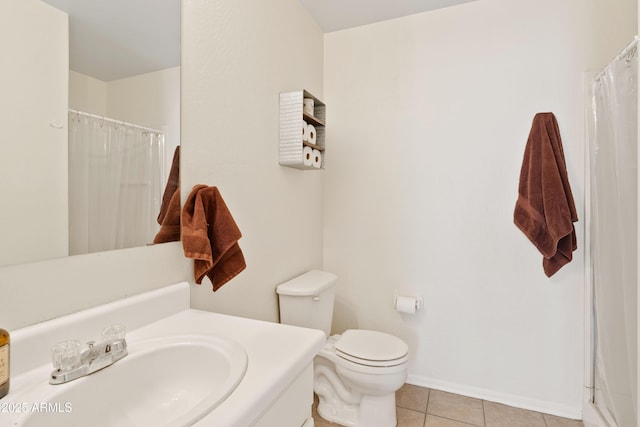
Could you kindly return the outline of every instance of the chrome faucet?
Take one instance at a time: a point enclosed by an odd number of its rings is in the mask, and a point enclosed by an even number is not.
[[[88,348],[80,352],[80,341],[67,341],[56,344],[52,349],[52,359],[55,370],[51,373],[51,377],[49,383],[54,385],[65,383],[90,374],[106,367],[128,355],[124,326],[119,325],[115,325],[104,329],[102,334],[103,340],[97,344],[93,341],[87,342]]]

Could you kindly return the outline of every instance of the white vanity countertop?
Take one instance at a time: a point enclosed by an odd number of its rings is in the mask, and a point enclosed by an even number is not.
[[[91,340],[104,327],[116,323],[124,324],[127,328],[127,340],[130,344],[144,339],[189,334],[215,335],[233,340],[243,347],[248,357],[246,373],[237,387],[219,406],[194,425],[201,427],[249,427],[263,415],[289,385],[312,361],[325,342],[325,336],[322,331],[189,309],[189,284],[181,283],[66,316],[12,332],[11,357],[11,389],[8,398],[22,385],[28,382],[39,381],[48,382],[48,374],[52,369],[50,362],[50,348],[54,343],[70,339],[85,341]],[[0,413],[0,426],[3,421]]]
[[[322,331],[296,327],[230,316],[190,309],[132,332],[128,337],[133,341],[139,333],[147,337],[189,333],[219,335],[236,341],[244,348],[248,356],[247,370],[241,382],[229,397],[208,415],[198,422],[195,426],[228,427],[247,427],[260,418],[278,397],[312,360],[325,343],[325,337]]]

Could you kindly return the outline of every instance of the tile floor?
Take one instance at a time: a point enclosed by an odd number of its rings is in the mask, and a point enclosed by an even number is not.
[[[583,427],[583,422],[567,419],[532,411],[520,409],[496,403],[416,386],[405,384],[396,394],[398,427]],[[316,427],[336,427],[337,425],[320,418],[315,409],[317,402],[317,396],[313,414]]]

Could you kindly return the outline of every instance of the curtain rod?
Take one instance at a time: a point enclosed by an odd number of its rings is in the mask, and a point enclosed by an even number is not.
[[[619,59],[623,59],[627,61],[635,56],[637,53],[638,36],[634,36],[633,40],[618,54],[599,72],[595,76],[593,79],[594,82],[599,80],[603,75],[607,69],[614,61]]]
[[[71,109],[69,109],[69,112],[72,113],[89,117],[116,124],[118,124],[126,126],[131,127],[145,131],[162,134],[165,132],[159,130],[153,129],[130,123],[109,118],[80,111]]]

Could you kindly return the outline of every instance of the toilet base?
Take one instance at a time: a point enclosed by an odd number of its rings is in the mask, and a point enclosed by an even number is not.
[[[355,427],[358,416],[358,403],[348,403],[339,397],[336,391],[325,378],[320,378],[316,377],[314,384],[314,391],[318,396],[318,400],[317,413],[324,419],[348,427]]]
[[[379,396],[368,395],[364,396],[360,404],[360,410],[358,426],[385,427],[393,427],[397,426],[395,392],[387,395]]]
[[[347,402],[339,397],[335,389],[331,386],[330,382],[316,377],[316,382],[314,385],[314,390],[318,396],[319,401],[317,409],[318,414],[323,418],[329,421],[348,427],[396,427],[397,423],[396,414],[396,410],[395,393],[380,396],[370,395],[358,395],[359,401],[351,403]]]

